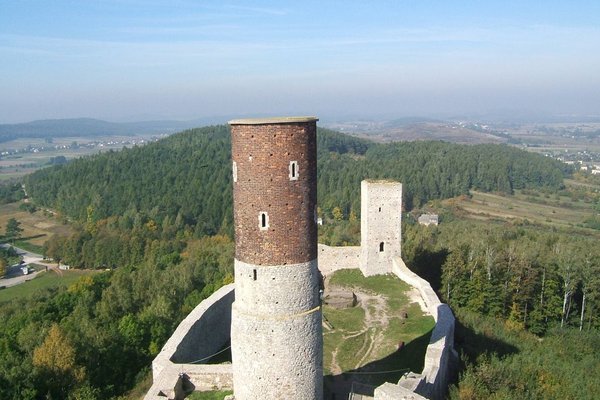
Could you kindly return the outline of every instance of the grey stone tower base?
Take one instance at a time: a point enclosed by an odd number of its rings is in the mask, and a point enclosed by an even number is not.
[[[316,260],[303,264],[272,266],[256,266],[236,260],[235,265],[236,298],[233,304],[231,334],[234,384],[236,400],[261,399],[322,399],[323,374],[322,369],[322,317],[318,299],[319,277]],[[315,294],[307,297],[306,292]],[[255,270],[257,279],[253,280]],[[281,302],[277,299],[288,299]]]

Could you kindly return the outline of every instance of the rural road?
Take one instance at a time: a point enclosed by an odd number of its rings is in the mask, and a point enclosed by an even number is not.
[[[26,250],[13,246],[19,256],[21,256],[23,260],[23,264],[16,264],[8,267],[4,278],[0,279],[0,286],[9,287],[14,286],[35,278],[41,271],[37,271],[24,275],[21,270],[21,267],[30,263],[40,263],[43,259],[42,255],[26,251]],[[11,245],[3,244],[0,247],[8,248]]]

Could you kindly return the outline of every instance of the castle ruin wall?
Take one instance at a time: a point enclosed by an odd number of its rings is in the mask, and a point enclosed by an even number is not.
[[[322,244],[318,244],[318,265],[319,269],[323,275],[327,275],[341,269],[358,269],[360,264],[360,246],[348,246],[334,247]]]
[[[231,307],[234,300],[234,284],[230,284],[221,288],[199,304],[178,326],[152,363],[153,383],[144,400],[183,398],[183,376],[198,390],[232,389],[232,369],[231,364],[190,364],[192,362],[209,357],[223,349],[229,341],[230,337],[231,315]]]
[[[401,386],[387,382],[374,389],[374,398],[378,400],[426,400],[426,398],[418,394],[413,391],[408,389]]]
[[[429,283],[410,270],[401,258],[393,258],[392,272],[402,280],[416,288],[422,298],[427,310],[433,317],[436,323],[431,335],[425,356],[424,368],[420,374],[411,373],[399,381],[398,386],[408,389],[424,397],[437,400],[445,398],[450,371],[458,356],[454,348],[454,340],[455,318],[449,306],[441,302]],[[375,391],[375,400],[383,400],[388,399],[383,394],[379,397]]]

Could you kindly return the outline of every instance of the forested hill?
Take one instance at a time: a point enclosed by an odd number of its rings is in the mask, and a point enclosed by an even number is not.
[[[489,144],[470,146],[437,141],[419,141],[385,144],[371,144],[365,152],[357,154],[340,154],[332,153],[319,157],[318,172],[319,205],[324,209],[331,209],[336,206],[341,207],[345,214],[353,211],[358,215],[360,208],[360,180],[367,178],[376,179],[391,178],[403,183],[403,200],[407,210],[421,205],[431,199],[440,198],[448,198],[467,193],[469,189],[510,194],[515,189],[544,187],[558,189],[563,185],[563,179],[568,170],[562,163],[542,156],[530,153],[505,145]]]
[[[83,221],[90,218],[97,220],[113,215],[130,215],[134,218],[140,211],[159,223],[166,216],[181,217],[187,225],[197,226],[206,234],[215,234],[221,227],[223,222],[232,220],[230,146],[230,137],[228,128],[224,126],[215,126],[186,131],[144,146],[108,152],[75,160],[58,168],[43,169],[27,177],[25,183],[29,194],[36,203],[56,209],[76,220]]]
[[[135,215],[141,211],[159,224],[165,217],[174,218],[194,228],[197,233],[211,234],[220,231],[230,232],[232,214],[230,144],[229,129],[225,126],[210,126],[186,131],[145,146],[100,154],[36,172],[26,179],[27,190],[36,203],[56,209],[79,221],[103,219],[112,215]],[[360,180],[367,178],[392,178],[404,183],[404,197],[408,209],[435,198],[447,198],[466,193],[470,188],[510,193],[513,189],[529,187],[560,188],[564,174],[562,164],[547,158],[503,145],[485,145],[469,146],[438,142],[410,142],[387,144],[377,144],[324,129],[318,129],[318,184],[319,204],[323,213],[328,213],[335,207],[339,207],[347,217],[352,210],[357,216],[360,211]]]

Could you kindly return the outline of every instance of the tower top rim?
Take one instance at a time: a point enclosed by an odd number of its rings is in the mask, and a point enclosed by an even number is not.
[[[315,122],[319,120],[316,116],[291,116],[289,117],[279,117],[257,118],[253,118],[235,119],[228,122],[229,125],[257,125],[280,124],[289,124],[300,123]]]
[[[399,185],[403,184],[401,182],[389,179],[366,179],[362,181],[361,180],[361,184],[363,182],[367,184],[376,185]]]

